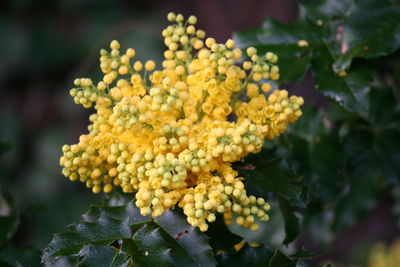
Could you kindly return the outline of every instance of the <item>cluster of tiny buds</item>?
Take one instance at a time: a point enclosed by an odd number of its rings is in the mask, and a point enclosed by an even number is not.
[[[255,47],[249,47],[246,51],[247,55],[250,57],[251,61],[243,61],[243,69],[251,71],[252,75],[252,80],[256,82],[260,82],[262,80],[270,79],[274,80],[278,80],[280,76],[279,73],[279,66],[275,65],[278,61],[278,57],[271,52],[267,52],[264,58],[259,56]]]
[[[279,80],[278,57],[270,51],[262,55],[253,47],[248,47],[244,54],[231,39],[219,44],[214,38],[207,38],[204,31],[196,28],[197,19],[193,15],[186,19],[180,14],[169,13],[167,17],[172,24],[162,31],[166,48],[160,70],[156,70],[156,64],[152,59],[145,62],[134,60],[137,52],[132,48],[122,50],[118,40],[111,41],[110,50],[100,50],[100,68],[103,74],[102,79],[96,83],[87,78],[76,79],[70,93],[76,103],[95,110],[90,117],[89,134],[80,136],[78,144],[63,146],[60,164],[63,168],[62,173],[72,181],[80,181],[95,193],[109,193],[117,187],[125,193],[133,193],[142,215],[161,216],[166,210],[181,206],[189,223],[205,232],[218,214],[222,214],[226,225],[233,222],[256,231],[261,223],[268,220],[269,204],[263,199],[248,194],[242,181],[250,177],[238,177],[238,173],[232,168],[232,163],[241,160],[249,154],[259,152],[262,148],[266,138],[272,139],[284,132],[288,124],[296,121],[302,114],[300,108],[304,101],[302,97],[292,96],[285,90],[273,89],[269,80]]]

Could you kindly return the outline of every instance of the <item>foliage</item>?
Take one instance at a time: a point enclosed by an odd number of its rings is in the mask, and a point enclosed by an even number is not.
[[[307,1],[300,5],[300,16],[297,22],[287,25],[268,18],[261,27],[234,34],[235,40],[246,47],[251,45],[261,49],[274,51],[284,58],[294,58],[292,62],[281,64],[281,68],[290,69],[290,75],[283,77],[286,82],[297,82],[307,73],[312,72],[316,89],[331,100],[331,105],[325,109],[308,108],[300,121],[293,126],[288,134],[282,136],[279,141],[277,154],[283,156],[287,161],[303,178],[304,184],[307,188],[307,199],[306,208],[302,212],[304,229],[308,229],[319,243],[332,242],[332,236],[351,227],[376,205],[383,193],[389,191],[398,192],[400,171],[397,163],[400,159],[399,126],[399,61],[400,7],[396,1],[375,1],[371,0],[353,1],[343,1],[326,0],[322,1]],[[312,231],[311,227],[320,227],[320,231]]]
[[[16,232],[20,222],[20,217],[23,216],[23,213],[18,212],[12,194],[8,191],[0,176],[0,266],[13,266],[18,265],[29,266],[27,265],[35,266],[39,265],[40,260],[40,251],[34,248],[16,246],[10,243]],[[10,149],[10,145],[4,142],[0,142],[0,157]]]

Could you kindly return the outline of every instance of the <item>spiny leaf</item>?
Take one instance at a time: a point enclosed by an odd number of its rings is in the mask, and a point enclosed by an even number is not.
[[[313,54],[312,67],[317,85],[316,88],[326,96],[331,99],[344,108],[351,112],[355,112],[364,117],[367,117],[369,108],[368,95],[370,88],[370,83],[373,77],[372,72],[368,65],[361,63],[355,66],[346,74],[340,77],[332,71],[331,66],[333,62],[331,55],[326,46],[322,46],[313,50]]]
[[[247,266],[251,267],[255,266],[284,267],[317,267],[309,264],[303,260],[310,259],[309,254],[305,250],[301,250],[301,252],[289,256],[285,254],[279,249],[277,249],[274,251],[268,249],[264,246],[255,247],[251,247],[246,243],[238,252],[230,253],[224,253],[218,256],[218,260],[221,266]],[[300,256],[305,255],[305,258]]]
[[[109,246],[88,244],[83,247],[79,253],[79,255],[81,258],[78,265],[80,267],[95,267],[106,266],[111,267],[128,266],[129,262],[128,257],[125,253],[120,253],[118,249],[113,248]]]
[[[162,216],[154,221],[142,216],[131,200],[124,206],[112,206],[92,207],[90,211],[82,216],[82,221],[69,226],[69,232],[57,234],[45,250],[43,256],[43,261],[49,264],[61,256],[81,256],[84,263],[88,261],[97,253],[102,253],[107,260],[102,260],[104,265],[112,262],[110,258],[112,254],[115,261],[124,262],[125,254],[130,256],[132,264],[141,266],[145,265],[154,266],[215,266],[216,263],[208,243],[208,237],[186,223],[185,218],[182,213],[175,211],[168,211]],[[109,246],[116,241],[121,243],[121,248],[116,249]]]
[[[280,266],[286,266],[293,262],[293,260],[291,259],[281,251],[278,249],[277,249],[269,260],[268,265],[269,267]]]
[[[306,14],[313,22],[317,23],[317,20],[321,20],[323,24],[328,22],[333,19],[342,18],[346,17],[351,8],[355,5],[355,1],[353,0],[340,1],[332,0],[319,0],[315,1],[308,1],[300,6],[306,9]]]
[[[310,60],[309,45],[313,45],[320,42],[318,34],[320,29],[316,26],[305,21],[301,20],[294,24],[284,24],[272,19],[267,19],[261,27],[252,29],[234,34],[234,38],[240,48],[244,48],[251,46],[255,46],[260,54],[268,51],[276,53],[279,57],[279,66],[281,70],[280,82],[297,81],[302,77],[310,65]],[[306,41],[308,45],[304,46],[299,46],[299,41]]]
[[[292,172],[283,160],[273,157],[272,154],[262,150],[258,155],[249,155],[244,160],[244,164],[238,165],[237,169],[242,176],[246,178],[246,188],[249,192],[258,196],[265,196],[267,193],[272,192],[279,194],[287,198],[298,199],[301,192],[301,187],[296,183],[299,181],[299,177]]]
[[[285,245],[287,245],[294,241],[296,239],[300,232],[300,225],[299,218],[293,213],[291,213],[287,219],[285,221],[285,229],[286,235],[285,239],[283,243]]]
[[[240,242],[242,239],[241,237],[231,232],[226,225],[223,220],[222,216],[217,216],[217,218],[215,222],[209,225],[209,228],[206,233],[210,238],[210,244],[213,249],[216,253],[221,250],[225,250],[233,248],[233,246]]]
[[[349,68],[354,58],[360,57],[365,58],[369,58],[382,56],[390,54],[400,47],[400,25],[399,21],[400,13],[400,6],[397,0],[372,0],[348,1],[323,0],[304,5],[307,11],[307,15],[313,20],[320,19],[324,22],[325,32],[326,32],[324,40],[333,56],[334,59],[333,68],[335,72],[339,72]]]
[[[251,247],[246,243],[238,252],[230,253],[223,253],[218,256],[218,261],[221,266],[240,266],[247,267],[267,266],[268,261],[273,254],[273,251],[269,250],[264,246],[255,247]]]
[[[164,213],[164,215],[156,219],[156,223],[161,226],[163,230],[169,234],[169,236],[173,237],[181,247],[185,248],[185,252],[200,266],[212,266],[216,264],[215,260],[213,257],[212,250],[209,244],[209,240],[208,236],[201,232],[196,228],[189,225],[186,220],[184,215],[179,212],[178,210],[174,211],[169,210]],[[196,240],[196,242],[192,241]]]

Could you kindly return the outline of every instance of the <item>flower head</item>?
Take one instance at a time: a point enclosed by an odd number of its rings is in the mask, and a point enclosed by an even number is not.
[[[162,69],[156,70],[155,61],[142,62],[134,59],[137,52],[130,47],[123,53],[117,40],[110,43],[110,51],[102,49],[100,55],[100,67],[104,75],[102,80],[95,84],[88,78],[75,79],[75,87],[69,92],[76,103],[96,110],[90,117],[89,134],[80,136],[78,144],[64,146],[60,163],[63,167],[63,174],[72,181],[79,180],[95,193],[103,192],[108,193],[118,186],[126,193],[135,193],[136,204],[144,215],[161,216],[165,210],[178,206],[182,208],[190,224],[206,232],[209,223],[215,221],[217,213],[223,214],[226,224],[230,223],[235,212],[237,224],[258,230],[257,221],[267,221],[270,207],[263,198],[248,195],[244,187],[243,180],[231,166],[232,162],[238,161],[250,153],[258,153],[262,148],[265,138],[271,139],[281,134],[289,123],[295,122],[301,115],[302,97],[288,96],[287,90],[272,90],[267,80],[279,79],[278,56],[269,52],[261,56],[253,46],[246,50],[247,58],[231,39],[224,44],[219,44],[212,38],[206,38],[204,31],[195,28],[197,18],[190,16],[185,22],[182,15],[170,13],[167,19],[174,23],[162,31],[166,47]],[[238,64],[243,57],[248,59]]]

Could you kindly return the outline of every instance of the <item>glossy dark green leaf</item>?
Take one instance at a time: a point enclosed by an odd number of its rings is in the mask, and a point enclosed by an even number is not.
[[[250,266],[289,267],[318,267],[304,261],[310,258],[305,250],[301,250],[301,251],[289,256],[285,254],[279,249],[277,249],[274,251],[268,249],[263,246],[257,247],[251,247],[246,243],[238,252],[232,253],[228,253],[222,254],[218,256],[218,260],[221,266]],[[301,257],[302,253],[306,257]],[[328,265],[324,265],[324,267],[328,267]]]
[[[301,6],[306,9],[306,14],[313,22],[317,23],[317,20],[321,20],[323,24],[335,19],[342,18],[346,17],[351,7],[354,5],[355,1],[353,0],[340,1],[334,0],[311,0],[309,1],[305,1]]]
[[[294,262],[293,261],[292,259],[291,259],[281,251],[282,250],[277,249],[272,256],[269,261],[268,264],[269,267],[280,266],[286,266]]]
[[[309,254],[306,250],[301,250],[292,255],[287,256],[289,255],[284,254],[281,250],[277,249],[269,261],[268,266],[271,267],[277,266],[288,267],[318,267],[318,266],[310,264],[305,261],[306,259],[310,259]],[[330,265],[325,265],[322,267],[327,267]]]
[[[83,262],[88,265],[96,253],[101,254],[108,259],[112,253],[116,261],[123,262],[123,253],[130,256],[135,265],[164,266],[215,266],[216,262],[213,256],[211,248],[208,244],[208,237],[189,225],[180,211],[168,211],[154,222],[147,217],[141,216],[138,209],[134,205],[133,199],[124,206],[111,206],[93,207],[89,212],[82,216],[83,221],[69,226],[69,232],[56,234],[52,241],[44,251],[43,261],[51,263],[61,256],[80,256],[88,259]],[[109,245],[116,242],[121,243],[122,247],[119,251]],[[102,263],[111,262],[112,258],[108,261],[102,259]]]
[[[341,106],[349,111],[357,113],[366,118],[367,116],[369,108],[368,95],[370,88],[370,83],[373,77],[370,67],[364,62],[360,62],[360,64],[354,65],[347,75],[341,77],[333,72],[331,65],[333,63],[331,55],[326,46],[322,46],[313,50],[313,54],[312,67],[316,82],[316,89],[322,93],[327,97],[331,99]]]
[[[324,23],[327,33],[324,38],[334,59],[333,68],[336,73],[349,68],[354,58],[360,57],[365,58],[369,58],[382,56],[390,54],[400,47],[400,25],[399,21],[400,13],[400,7],[397,0],[371,0],[349,1],[321,0],[305,6],[312,19],[321,19]]]
[[[228,228],[224,222],[222,217],[218,216],[215,222],[209,225],[209,228],[206,233],[210,238],[210,244],[214,251],[215,252],[222,250],[230,249],[231,248],[242,240],[243,239],[239,236],[231,232]]]
[[[400,141],[398,137],[400,134],[400,116],[399,107],[392,90],[386,87],[381,88],[372,88],[370,95],[370,109],[369,118],[371,125],[372,139],[371,150],[374,156],[374,160],[378,167],[384,174],[385,178],[391,183],[400,183],[400,165],[397,163],[400,162]],[[383,105],[386,108],[382,108]]]
[[[234,38],[240,48],[245,48],[251,46],[255,46],[260,54],[270,51],[276,53],[280,59],[278,63],[281,70],[281,76],[280,81],[285,82],[299,80],[310,66],[310,52],[308,46],[299,46],[299,41],[307,41],[309,45],[313,45],[319,42],[319,28],[303,20],[293,24],[284,24],[272,19],[268,19],[263,23],[262,27],[240,32],[234,34]]]
[[[300,225],[299,218],[293,213],[291,213],[289,217],[285,220],[285,228],[286,236],[284,241],[283,244],[287,245],[294,241],[296,239],[300,232]]]
[[[212,250],[209,244],[209,239],[207,235],[201,232],[196,228],[189,225],[186,220],[186,216],[181,213],[181,211],[177,210],[174,211],[168,210],[160,217],[156,219],[156,223],[171,237],[183,248],[185,253],[188,257],[192,258],[195,263],[199,266],[214,266],[216,262],[213,256]]]
[[[149,263],[153,264],[153,266],[173,266],[176,264],[182,264],[178,266],[197,266],[195,261],[185,253],[181,247],[177,246],[176,241],[175,242],[167,237],[160,228],[155,225],[151,224],[145,224],[136,231],[132,238],[135,243],[141,250],[147,258]]]
[[[119,267],[128,266],[129,262],[128,255],[122,252],[122,253],[117,249],[109,246],[88,244],[83,247],[79,253],[80,260],[78,266],[81,267]]]
[[[245,177],[246,188],[249,192],[258,196],[264,196],[268,193],[271,192],[279,194],[287,198],[298,199],[302,190],[298,183],[300,178],[290,170],[290,169],[282,159],[275,158],[271,152],[269,155],[268,151],[263,151],[256,155],[250,155],[244,159],[244,164],[237,165],[237,169],[242,176]]]
[[[238,252],[228,253],[224,253],[220,254],[217,258],[220,266],[231,266],[256,267],[267,266],[269,260],[273,254],[273,252],[264,246],[255,247],[251,247],[246,243]]]
[[[302,40],[306,40],[310,44],[315,44],[320,43],[319,32],[318,27],[311,24],[304,20],[300,20],[295,23],[289,24],[285,24],[269,18],[268,17],[261,27],[252,29],[234,34],[234,38],[238,41],[241,47],[245,47],[257,45],[273,45],[277,46],[282,45],[294,45],[298,46],[298,41]]]
[[[131,260],[131,264],[136,267],[138,267],[145,266],[149,264],[148,259],[144,252],[140,250],[132,239],[123,239],[122,242],[121,246],[121,250],[130,256]]]

